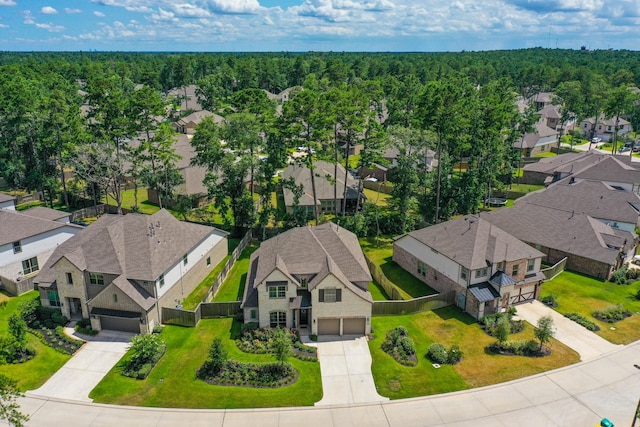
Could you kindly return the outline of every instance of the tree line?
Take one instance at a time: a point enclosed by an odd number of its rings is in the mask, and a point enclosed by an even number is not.
[[[69,209],[81,192],[96,200],[107,193],[121,209],[123,177],[157,191],[160,204],[177,199],[173,189],[182,181],[177,165],[172,122],[190,111],[172,112],[166,95],[169,89],[193,84],[202,107],[225,117],[221,124],[208,117],[197,128],[191,142],[197,155],[192,162],[208,171],[204,182],[221,216],[236,228],[282,224],[286,227],[307,223],[306,212],[282,213],[274,204],[270,194],[280,186],[290,189],[298,202],[304,190],[293,182],[280,179],[276,172],[286,166],[292,148],[304,146],[309,154],[300,160],[308,167],[315,200],[316,160],[334,163],[334,178],[341,163],[348,174],[351,147],[362,145],[356,168],[385,163],[383,152],[393,146],[399,154],[391,176],[393,184],[389,210],[381,211],[368,202],[340,222],[360,235],[404,233],[418,225],[446,220],[454,215],[477,212],[488,194],[511,184],[518,161],[512,144],[529,131],[536,118],[533,111],[519,112],[515,99],[553,90],[564,119],[581,119],[602,114],[617,120],[624,117],[637,126],[640,118],[636,92],[628,90],[640,80],[640,53],[625,51],[574,51],[538,49],[510,51],[415,54],[282,53],[278,54],[76,53],[0,53],[0,170],[9,187],[42,191],[51,205],[55,197]],[[340,218],[347,208],[337,200],[347,191],[345,175],[343,189],[334,184],[334,216]],[[276,93],[290,87],[289,100],[280,105],[264,91]],[[429,174],[425,160],[427,149],[437,153],[437,168]],[[318,223],[323,219],[316,206],[311,217]],[[76,175],[77,180],[64,179],[68,171]],[[454,168],[464,158],[466,169]]]

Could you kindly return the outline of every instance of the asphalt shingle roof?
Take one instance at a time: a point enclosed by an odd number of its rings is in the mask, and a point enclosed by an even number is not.
[[[539,258],[545,255],[519,240],[512,235],[488,221],[476,215],[468,215],[463,217],[444,222],[411,232],[408,235],[420,242],[468,269],[473,270],[487,267],[487,262],[493,263],[523,259]]]
[[[292,281],[297,282],[296,277],[312,277],[307,284],[310,291],[328,275],[332,274],[356,294],[367,300],[372,301],[368,289],[368,284],[372,279],[357,238],[353,233],[332,223],[327,223],[316,227],[300,227],[289,230],[262,243],[261,247],[252,254],[242,306],[257,306],[255,287],[261,283],[277,268],[290,277]]]
[[[318,205],[320,200],[333,200],[334,196],[334,186],[326,177],[334,178],[335,164],[324,161],[314,161],[314,171],[317,201]],[[282,174],[283,179],[293,178],[296,184],[304,186],[304,192],[299,201],[299,206],[314,206],[311,180],[311,175],[308,168],[305,164],[295,164],[287,167]],[[358,196],[358,184],[351,174],[347,172],[347,199],[356,199]],[[342,200],[344,187],[345,174],[345,170],[343,166],[339,164],[337,171],[338,176],[336,180],[338,200]],[[292,206],[294,203],[294,196],[291,190],[284,188],[283,192],[286,206]]]
[[[82,227],[72,224],[68,224],[38,217],[27,214],[28,211],[17,211],[4,209],[0,209],[0,245],[4,245],[9,243],[14,242],[65,227],[70,228],[82,229]]]

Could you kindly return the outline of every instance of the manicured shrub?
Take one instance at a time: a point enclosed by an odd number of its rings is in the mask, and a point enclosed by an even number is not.
[[[594,311],[592,315],[596,318],[602,321],[610,323],[614,323],[621,320],[625,319],[627,317],[631,316],[631,313],[620,304],[609,306],[603,309]]]
[[[623,266],[615,272],[614,273],[611,278],[610,281],[617,284],[623,284],[623,285],[628,283],[627,277],[626,275],[629,267]]]
[[[558,305],[556,298],[557,298],[555,295],[551,294],[546,296],[545,296],[540,299],[541,302],[546,305],[553,308],[557,307]]]
[[[415,355],[415,345],[412,339],[408,337],[408,330],[404,327],[400,326],[388,331],[386,335],[385,340],[381,345],[381,349],[391,356],[397,361],[402,364],[412,366],[417,363],[417,358]]]
[[[149,364],[153,367],[162,356],[166,348],[166,345],[160,336],[156,334],[149,334],[147,335],[136,335],[131,338],[131,345],[132,355],[126,362],[124,370],[124,375],[136,378],[140,378],[140,371],[145,365]]]
[[[632,281],[636,281],[634,280],[638,278],[638,270],[634,268],[629,268],[626,273],[626,278]]]
[[[448,353],[446,349],[442,344],[438,343],[434,343],[429,347],[427,355],[432,362],[440,364],[446,364],[448,360]]]
[[[565,313],[564,316],[577,323],[584,327],[590,331],[597,331],[600,329],[597,324],[594,323],[594,322],[587,319],[581,315],[577,313]]]
[[[463,355],[463,353],[457,345],[452,345],[448,353],[447,359],[446,363],[451,364],[455,364],[459,363],[462,359]]]

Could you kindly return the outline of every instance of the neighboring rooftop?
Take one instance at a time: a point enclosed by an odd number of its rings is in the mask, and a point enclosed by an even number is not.
[[[488,221],[476,215],[468,215],[463,217],[434,225],[408,233],[413,238],[468,269],[473,270],[488,267],[488,262],[493,263],[543,257],[544,254],[519,240],[512,235]]]
[[[62,219],[69,218],[70,213],[57,210],[45,207],[34,207],[20,212],[24,214],[32,217],[55,221]]]
[[[36,216],[32,216],[28,214],[29,210],[25,211],[17,211],[4,209],[0,209],[0,245],[4,245],[8,243],[14,242],[65,227],[72,227],[82,229],[82,227],[77,225],[58,222],[54,220],[46,219]]]
[[[316,192],[317,199],[316,204],[320,204],[320,200],[328,200],[334,198],[334,191],[335,185],[326,177],[334,178],[335,164],[324,161],[314,161],[314,172]],[[283,179],[293,178],[296,184],[304,186],[304,192],[299,201],[299,206],[310,206],[314,205],[310,171],[305,164],[295,164],[287,167],[282,174]],[[358,196],[358,185],[356,180],[350,173],[346,173],[347,183],[347,199],[356,199]],[[345,174],[345,170],[343,166],[338,163],[336,184],[338,199],[342,201],[343,197]],[[283,190],[286,207],[294,205],[294,196],[292,191],[285,187]]]

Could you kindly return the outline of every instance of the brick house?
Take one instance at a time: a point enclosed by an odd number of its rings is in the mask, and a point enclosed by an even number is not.
[[[319,335],[334,335],[367,334],[371,332],[371,312],[373,300],[367,286],[372,279],[356,236],[352,233],[333,223],[328,223],[315,227],[302,227],[289,230],[264,242],[259,249],[252,254],[242,302],[245,323],[256,322],[262,327],[289,327]]]
[[[185,298],[227,254],[227,244],[226,233],[211,227],[179,221],[164,209],[152,215],[129,214],[124,216],[106,215],[57,248],[36,280],[43,306],[60,307],[63,315],[70,318],[90,318],[92,327],[97,330],[108,329],[140,333],[148,333],[161,322],[160,307],[174,307],[182,302]]]
[[[396,239],[393,246],[393,260],[410,273],[439,292],[456,291],[456,305],[477,319],[489,314],[499,312],[511,306],[535,299],[539,296],[541,283],[544,277],[540,271],[542,258],[544,254],[476,215],[468,215],[460,218],[441,223],[406,234]]]

